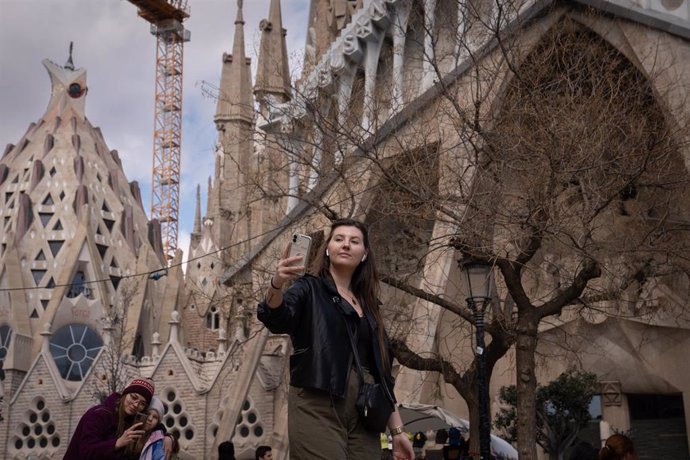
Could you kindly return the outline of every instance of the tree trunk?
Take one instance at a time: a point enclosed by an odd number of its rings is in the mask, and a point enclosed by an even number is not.
[[[518,328],[518,335],[516,345],[516,360],[517,380],[516,384],[517,394],[517,447],[519,458],[523,460],[533,460],[537,458],[536,449],[536,385],[535,362],[537,324],[533,323]]]
[[[475,458],[479,458],[480,445],[479,432],[480,425],[479,420],[479,408],[476,387],[476,381],[473,388],[471,391],[471,398],[464,397],[468,406],[470,426],[469,437],[468,439],[469,443],[469,451]]]

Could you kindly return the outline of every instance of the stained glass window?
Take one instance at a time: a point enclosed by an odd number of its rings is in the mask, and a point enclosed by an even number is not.
[[[86,375],[103,344],[102,340],[98,334],[92,329],[85,325],[79,324],[71,324],[62,327],[54,333],[50,340],[50,350],[56,365],[62,377],[71,381],[81,381]]]

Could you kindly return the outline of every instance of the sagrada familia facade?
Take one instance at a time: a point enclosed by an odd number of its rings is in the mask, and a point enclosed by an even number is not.
[[[565,54],[589,46],[614,52],[623,67],[633,67],[650,89],[646,102],[659,109],[672,148],[673,194],[665,213],[681,233],[690,227],[690,199],[687,180],[690,164],[690,0],[469,1],[461,0],[311,0],[303,68],[295,82],[291,79],[280,0],[271,0],[269,16],[259,24],[261,39],[255,78],[246,51],[242,2],[238,3],[232,52],[224,54],[214,122],[218,133],[214,175],[209,181],[204,211],[199,189],[186,273],[182,272],[180,250],[167,269],[161,249],[160,224],[147,218],[138,184],[128,181],[117,151],[107,148],[107,130],[92,125],[86,115],[86,72],[69,61],[63,66],[44,60],[53,87],[46,111],[0,157],[0,353],[5,377],[1,384],[0,455],[4,458],[61,458],[82,413],[104,394],[136,375],[151,377],[166,408],[164,426],[179,435],[182,458],[215,458],[219,442],[233,440],[238,458],[252,458],[256,445],[272,445],[275,459],[287,459],[287,394],[290,339],[269,334],[256,320],[255,309],[288,236],[295,231],[310,233],[318,244],[330,218],[351,216],[367,221],[377,233],[374,242],[382,270],[433,296],[415,296],[392,281],[385,285],[381,298],[394,334],[419,356],[440,356],[460,369],[472,360],[472,326],[432,299],[462,298],[457,261],[463,246],[447,241],[470,211],[461,205],[465,178],[477,169],[470,160],[475,138],[460,129],[476,112],[499,122],[516,91],[506,89],[528,59],[510,57],[517,44],[536,57],[549,37],[558,37],[556,50]],[[662,434],[673,458],[687,458],[690,433],[690,372],[684,363],[690,353],[690,279],[685,275],[639,277],[635,295],[610,301],[601,296],[592,309],[565,309],[538,324],[536,377],[545,383],[572,365],[597,374],[601,381],[600,416],[619,432],[632,430],[641,444]],[[469,407],[442,374],[396,365],[398,400],[434,404],[467,416]],[[498,408],[498,388],[516,382],[516,353],[512,347],[494,366],[490,389],[493,412]],[[653,198],[626,187],[615,225],[633,226],[639,208]],[[392,212],[386,203],[405,201],[400,190],[421,176],[429,196],[450,190],[442,200],[420,198]],[[559,277],[569,279],[563,271],[547,269],[531,278],[531,292],[560,292]],[[552,245],[537,265],[554,267],[562,254]],[[502,305],[519,318],[518,308],[503,298]]]

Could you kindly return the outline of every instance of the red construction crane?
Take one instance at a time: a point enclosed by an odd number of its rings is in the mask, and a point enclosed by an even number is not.
[[[138,8],[138,15],[151,24],[151,32],[157,39],[155,91],[155,102],[151,210],[151,217],[159,220],[161,227],[163,250],[166,262],[170,263],[177,249],[178,235],[179,194],[181,151],[183,59],[183,43],[190,40],[190,32],[184,28],[183,23],[190,15],[186,0],[128,0]]]

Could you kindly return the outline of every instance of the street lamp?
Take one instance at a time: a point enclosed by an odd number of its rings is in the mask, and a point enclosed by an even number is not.
[[[459,265],[462,271],[462,276],[467,296],[466,300],[474,315],[476,330],[476,346],[478,393],[480,452],[480,459],[485,460],[490,460],[490,440],[491,426],[489,412],[489,401],[484,338],[484,317],[486,309],[491,301],[490,292],[493,281],[493,269],[491,265],[485,262],[471,258],[464,258],[459,261]]]

